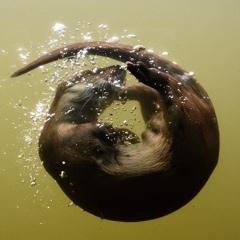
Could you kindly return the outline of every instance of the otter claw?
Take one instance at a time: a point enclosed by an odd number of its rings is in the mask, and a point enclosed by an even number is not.
[[[131,62],[126,62],[127,69],[141,82],[146,82],[148,80],[148,76],[149,74],[147,66],[141,62],[138,62],[135,64]]]
[[[95,134],[95,136],[109,144],[115,144],[117,141],[117,135],[114,129],[111,125],[103,123],[99,124],[97,124],[98,126],[98,130]]]
[[[133,132],[128,129],[122,128],[118,129],[120,128],[115,128],[115,132],[116,131],[118,135],[118,140],[121,142],[119,143],[124,145],[133,144],[140,143],[140,140],[138,136]]]
[[[149,86],[159,91],[159,87],[165,86],[168,85],[169,81],[169,78],[173,78],[168,74],[164,72],[162,72],[154,68],[151,68],[147,66],[147,65],[140,61],[136,62],[138,63],[126,62],[127,68],[140,82]]]

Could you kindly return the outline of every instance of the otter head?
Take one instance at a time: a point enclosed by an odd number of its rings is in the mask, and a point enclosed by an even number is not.
[[[122,91],[125,83],[126,70],[118,65],[103,68],[99,68],[95,70],[87,70],[67,81],[62,82],[57,89],[56,94],[50,109],[49,114],[54,116],[56,122],[60,122],[80,124],[80,123],[93,122],[97,121],[97,118],[100,113],[116,99],[118,98],[118,94]]]

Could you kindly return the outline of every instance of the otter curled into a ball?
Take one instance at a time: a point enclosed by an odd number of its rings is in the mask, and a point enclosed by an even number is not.
[[[77,56],[82,53],[102,56],[112,58],[126,64],[126,68],[140,81],[133,85],[125,86],[125,70],[117,65],[100,69],[96,72],[89,70],[59,85],[49,112],[50,117],[46,122],[39,140],[39,154],[44,166],[72,201],[88,212],[105,219],[120,221],[141,221],[161,217],[180,208],[190,201],[202,188],[208,180],[218,161],[219,147],[219,134],[217,120],[213,106],[208,95],[193,76],[177,65],[141,47],[135,47],[119,44],[99,42],[73,44],[44,55],[12,75],[16,77],[41,65],[64,58]],[[142,134],[140,139],[131,131],[124,129],[117,129],[106,123],[98,122],[98,114],[113,102],[123,99],[139,101],[146,127]]]

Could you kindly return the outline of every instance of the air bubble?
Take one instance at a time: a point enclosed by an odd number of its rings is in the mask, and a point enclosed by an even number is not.
[[[168,52],[164,51],[164,53],[163,51],[161,55],[164,56],[168,56],[170,54]]]
[[[108,30],[108,26],[104,24],[100,24],[98,27],[103,29]]]
[[[145,46],[141,45],[137,45],[132,48],[137,51],[141,50],[145,50],[147,48]]]
[[[192,72],[187,73],[191,76],[194,76],[195,74],[195,73],[191,71]]]
[[[93,39],[91,35],[89,34],[85,35],[82,36],[82,37],[85,42],[89,42],[93,41]]]
[[[136,38],[136,35],[134,34],[130,34],[126,35],[126,38]]]
[[[121,40],[117,37],[111,37],[113,38],[109,38],[107,41],[107,42],[112,43],[119,43],[120,41]]]
[[[56,23],[52,28],[53,33],[54,32],[57,32],[58,34],[62,34],[66,32],[67,31],[67,27],[64,25],[60,23]]]
[[[32,181],[30,185],[31,187],[36,186],[36,181]]]
[[[65,171],[61,171],[60,175],[58,175],[62,178],[66,177],[66,172]]]

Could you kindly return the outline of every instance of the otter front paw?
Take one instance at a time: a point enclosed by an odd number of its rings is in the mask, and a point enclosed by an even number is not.
[[[150,68],[142,62],[141,63],[140,61],[135,64],[131,62],[126,62],[126,66],[129,71],[141,82],[147,85],[156,89],[156,88],[167,85],[169,81],[169,75],[159,70],[154,68]]]
[[[95,128],[93,135],[98,138],[102,141],[106,142],[106,143],[111,145],[117,143],[117,138],[118,138],[117,134],[115,130],[111,125],[104,123],[98,123],[97,126],[97,128]]]
[[[123,145],[127,145],[132,144],[140,143],[140,140],[138,136],[133,132],[128,129],[122,128],[115,128],[116,134],[117,132],[119,144]]]
[[[144,63],[140,62],[138,62],[135,64],[131,62],[126,62],[126,66],[127,68],[139,81],[144,83],[148,81],[149,79],[149,69]]]

